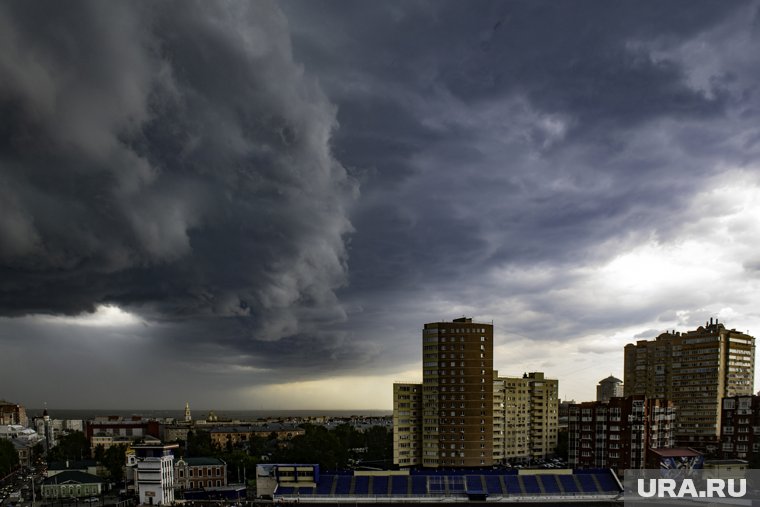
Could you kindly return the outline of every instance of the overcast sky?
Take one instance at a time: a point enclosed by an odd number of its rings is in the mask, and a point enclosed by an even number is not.
[[[611,374],[623,377],[623,345],[668,330],[690,331],[711,318],[752,334],[760,333],[760,3],[739,1],[399,1],[103,2],[0,2],[0,396],[29,407],[86,408],[147,408],[248,409],[273,408],[390,409],[393,380],[420,381],[422,324],[466,316],[495,325],[495,368],[505,375],[539,370],[559,380],[561,398],[593,400],[597,381]]]

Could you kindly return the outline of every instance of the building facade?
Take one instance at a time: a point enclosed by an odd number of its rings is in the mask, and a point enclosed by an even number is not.
[[[472,467],[491,466],[493,462],[493,328],[491,324],[473,323],[471,318],[460,318],[450,322],[426,323],[423,330],[423,396],[422,465],[426,467]]]
[[[227,486],[227,464],[222,459],[210,457],[188,457],[177,460],[174,464],[174,484],[176,489],[183,490],[187,490]]]
[[[499,377],[495,370],[493,384],[493,415],[494,419],[493,458],[495,463],[510,461],[544,458],[553,454],[557,448],[559,404],[559,388],[557,379],[546,379],[543,372],[526,373],[521,377]]]
[[[421,465],[425,467],[473,467],[490,466],[493,462],[493,324],[474,323],[471,318],[460,318],[450,322],[425,323],[422,334],[423,377],[421,399],[422,414],[421,421]],[[400,414],[412,408],[397,406],[394,402],[394,423],[400,424],[406,418]],[[398,455],[394,451],[394,462],[403,459],[399,440]],[[394,424],[394,432],[402,433]]]
[[[675,434],[676,445],[695,448],[709,453],[718,452],[721,426],[721,398],[752,394],[754,377],[755,338],[734,329],[729,330],[722,324],[712,320],[692,332],[667,332],[650,341],[643,340],[625,346],[624,392],[626,396],[635,395],[671,400],[677,410]]]
[[[403,467],[421,466],[422,462],[422,384],[394,383],[393,390],[393,442],[394,464]]]
[[[105,481],[101,478],[95,475],[76,470],[67,470],[48,478],[43,481],[41,488],[42,497],[47,500],[82,499],[101,495],[104,491]]]
[[[304,435],[306,430],[293,424],[278,424],[254,425],[222,426],[214,428],[209,431],[213,443],[220,448],[223,449],[229,446],[235,447],[250,441],[255,437],[268,438],[273,435],[276,435],[277,440],[289,440],[296,436]]]
[[[650,448],[670,448],[674,445],[673,433],[675,417],[675,410],[672,403],[656,399],[646,399],[642,394],[623,398],[613,398],[606,402],[588,402],[571,405],[569,409],[568,426],[568,454],[569,464],[574,468],[611,468],[620,474],[627,469],[640,469],[646,466],[646,450]]]
[[[610,376],[598,382],[597,389],[597,396],[596,400],[603,402],[608,401],[614,397],[623,397],[624,395],[623,381],[613,376]]]
[[[131,448],[135,452],[136,466],[136,485],[140,503],[144,505],[165,505],[174,503],[174,454],[179,444],[159,444],[157,445],[136,445]]]
[[[97,446],[101,445],[105,448],[115,445],[126,445],[149,438],[160,439],[160,423],[155,420],[144,419],[140,416],[125,417],[117,416],[102,416],[86,422],[85,429],[85,434],[90,442],[90,446],[93,453]]]
[[[721,428],[721,455],[723,459],[737,459],[750,461],[753,465],[757,466],[757,459],[760,455],[760,396],[751,395],[747,396],[738,396],[723,398],[722,403]]]

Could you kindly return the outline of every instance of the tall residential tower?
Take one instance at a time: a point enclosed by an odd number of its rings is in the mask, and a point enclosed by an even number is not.
[[[755,338],[734,329],[729,330],[713,319],[692,332],[667,332],[650,341],[643,340],[625,346],[625,361],[624,388],[625,396],[644,395],[648,398],[664,399],[672,401],[676,409],[675,441],[678,446],[695,447],[708,452],[717,451],[721,424],[721,398],[753,394],[754,376]]]
[[[494,371],[494,451],[493,455],[495,463],[544,458],[554,453],[558,442],[558,415],[559,411],[558,380],[545,378],[544,373],[540,372],[527,373],[520,377],[500,377]]]
[[[423,384],[394,384],[394,463],[403,466],[421,465],[425,467],[472,467],[491,466],[493,462],[493,324],[473,323],[472,318],[460,318],[450,322],[425,323],[422,336]]]

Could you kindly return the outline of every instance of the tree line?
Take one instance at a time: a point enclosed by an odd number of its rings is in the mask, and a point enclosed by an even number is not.
[[[243,443],[236,445],[228,444],[220,447],[212,441],[210,432],[202,430],[189,431],[186,441],[177,441],[179,447],[176,457],[217,457],[227,462],[228,482],[242,482],[244,478],[254,478],[256,465],[263,462],[280,463],[298,463],[319,464],[322,469],[335,470],[358,466],[389,468],[392,463],[392,431],[382,426],[374,426],[361,433],[349,424],[340,424],[332,430],[320,425],[302,424],[305,434],[296,436],[289,440],[279,440],[275,432],[266,437],[255,436]],[[112,480],[123,480],[127,447],[123,445],[113,446],[106,449],[100,444],[91,452],[89,441],[82,432],[73,432],[59,437],[56,447],[51,448],[47,457],[48,462],[78,461],[85,459],[94,459],[105,468],[107,476]],[[4,463],[0,460],[0,472]]]

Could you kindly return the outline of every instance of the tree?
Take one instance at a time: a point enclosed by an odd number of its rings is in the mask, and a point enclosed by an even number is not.
[[[200,430],[196,432],[190,431],[188,433],[187,440],[186,455],[195,457],[208,456],[216,456],[218,452],[211,438],[210,432]]]
[[[363,435],[356,430],[351,424],[344,423],[337,426],[333,431],[336,437],[340,441],[342,446],[346,449],[366,448],[366,443]]]
[[[102,463],[105,467],[111,480],[121,480],[124,476],[124,468],[126,464],[126,453],[127,447],[124,445],[114,445],[106,449],[104,455]]]
[[[307,433],[294,437],[286,448],[277,450],[274,454],[273,459],[280,462],[289,463],[301,463],[318,464],[324,469],[333,469],[346,468],[348,461],[348,453],[334,433],[321,426],[307,424],[303,426]]]
[[[93,458],[98,462],[103,462],[105,457],[105,448],[103,444],[98,444],[95,448]]]
[[[52,462],[57,461],[76,461],[90,458],[90,447],[88,439],[83,432],[75,431],[60,437],[55,447],[51,449],[48,455],[48,461]]]
[[[379,463],[385,461],[391,460],[393,455],[393,435],[387,428],[380,426],[373,426],[366,431],[364,435],[367,451],[364,457],[364,461],[370,461]]]
[[[14,445],[10,440],[0,439],[0,476],[4,476],[8,474],[19,465],[19,460],[17,452]]]

